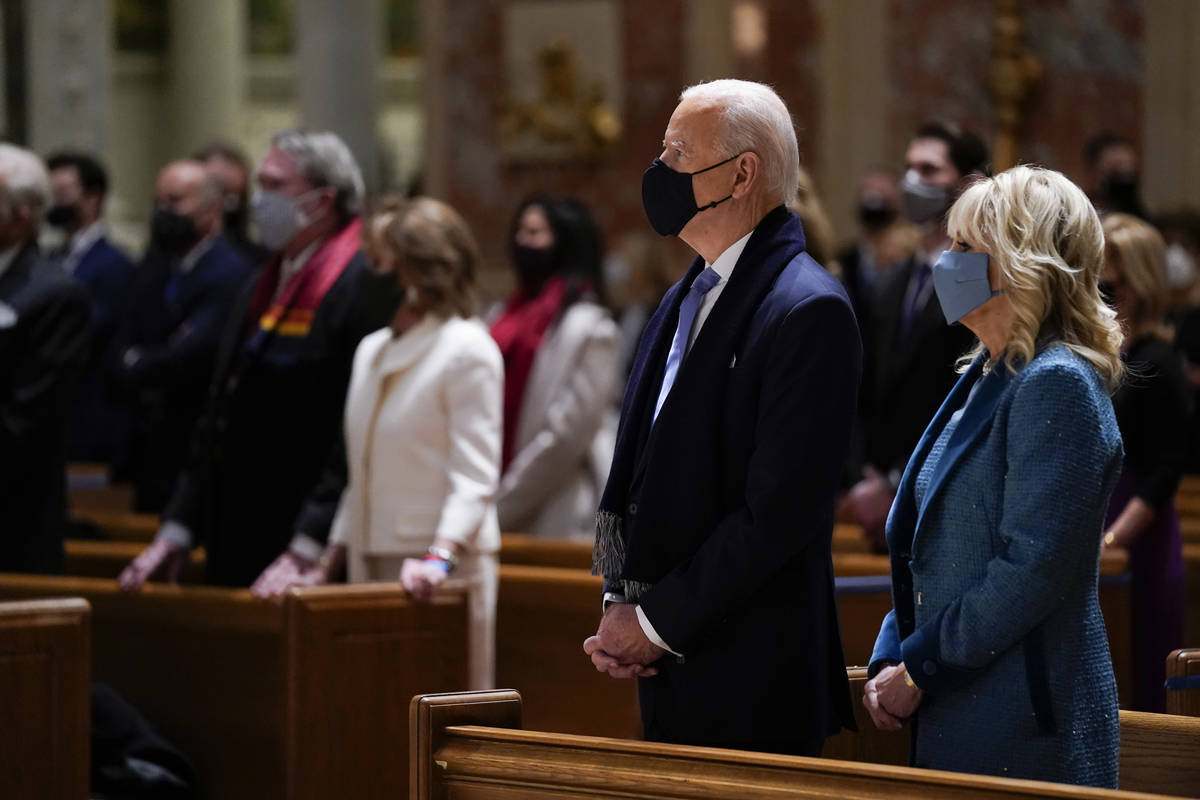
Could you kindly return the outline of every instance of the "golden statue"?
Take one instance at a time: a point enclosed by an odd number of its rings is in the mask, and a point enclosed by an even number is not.
[[[587,87],[581,87],[577,55],[568,42],[560,39],[540,51],[537,56],[541,95],[533,102],[522,102],[509,96],[502,102],[499,121],[502,144],[507,153],[517,158],[528,157],[537,160],[599,155],[611,149],[621,137],[621,122],[615,109],[606,101],[603,85],[598,81]]]

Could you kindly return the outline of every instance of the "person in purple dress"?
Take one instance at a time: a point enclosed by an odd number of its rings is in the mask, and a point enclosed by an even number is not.
[[[1185,594],[1180,522],[1174,499],[1185,460],[1192,403],[1180,356],[1173,347],[1171,332],[1165,322],[1169,292],[1165,272],[1165,246],[1162,236],[1150,225],[1132,215],[1112,213],[1103,220],[1106,243],[1102,290],[1116,311],[1126,334],[1122,352],[1127,369],[1125,379],[1112,400],[1126,450],[1122,473],[1112,496],[1106,520],[1105,546],[1129,549],[1132,578],[1132,636],[1134,681],[1133,708],[1144,711],[1165,711],[1165,660],[1170,651],[1183,645]]]

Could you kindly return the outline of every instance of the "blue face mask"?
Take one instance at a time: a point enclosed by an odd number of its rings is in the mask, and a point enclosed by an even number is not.
[[[989,256],[985,253],[954,251],[944,251],[933,266],[932,273],[935,291],[948,324],[953,324],[1004,290],[991,290],[988,272]]]

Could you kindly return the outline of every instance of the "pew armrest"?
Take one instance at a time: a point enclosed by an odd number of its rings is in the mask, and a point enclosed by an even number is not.
[[[433,756],[444,743],[446,728],[461,725],[482,725],[490,727],[522,729],[522,703],[520,694],[512,689],[468,692],[418,695],[413,698],[410,705],[410,797],[419,800],[429,800],[440,795],[436,793],[437,776],[434,767]]]

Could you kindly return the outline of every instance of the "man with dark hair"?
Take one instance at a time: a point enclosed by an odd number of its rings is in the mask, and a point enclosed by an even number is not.
[[[1139,188],[1140,174],[1140,159],[1132,141],[1125,137],[1110,131],[1104,131],[1090,138],[1084,147],[1084,156],[1089,175],[1089,195],[1100,214],[1113,212],[1130,214],[1146,220],[1147,214],[1141,201]]]
[[[873,302],[871,339],[866,344],[866,360],[860,402],[860,421],[864,451],[860,456],[861,478],[843,500],[843,510],[864,528],[873,545],[883,550],[883,528],[903,470],[916,443],[956,379],[955,363],[973,341],[970,332],[962,326],[947,326],[931,281],[932,265],[950,243],[944,224],[945,214],[959,194],[978,176],[988,172],[988,153],[980,138],[949,123],[929,122],[919,128],[908,146],[905,162],[906,172],[901,184],[901,212],[921,231],[917,253],[886,272],[879,282]]]
[[[119,458],[124,447],[130,419],[128,408],[105,380],[103,366],[113,337],[127,304],[128,288],[135,272],[131,260],[108,241],[102,220],[104,200],[109,186],[105,168],[93,157],[82,153],[62,152],[47,159],[53,203],[45,214],[47,223],[63,231],[67,237],[62,249],[53,257],[67,274],[85,286],[92,301],[92,346],[88,364],[69,426],[67,451],[69,460],[109,462]]]
[[[66,496],[65,489],[64,428],[73,393],[88,353],[89,303],[86,291],[40,257],[37,244],[38,230],[51,193],[45,167],[32,152],[0,142],[0,510],[0,572],[58,572],[62,570]]]

